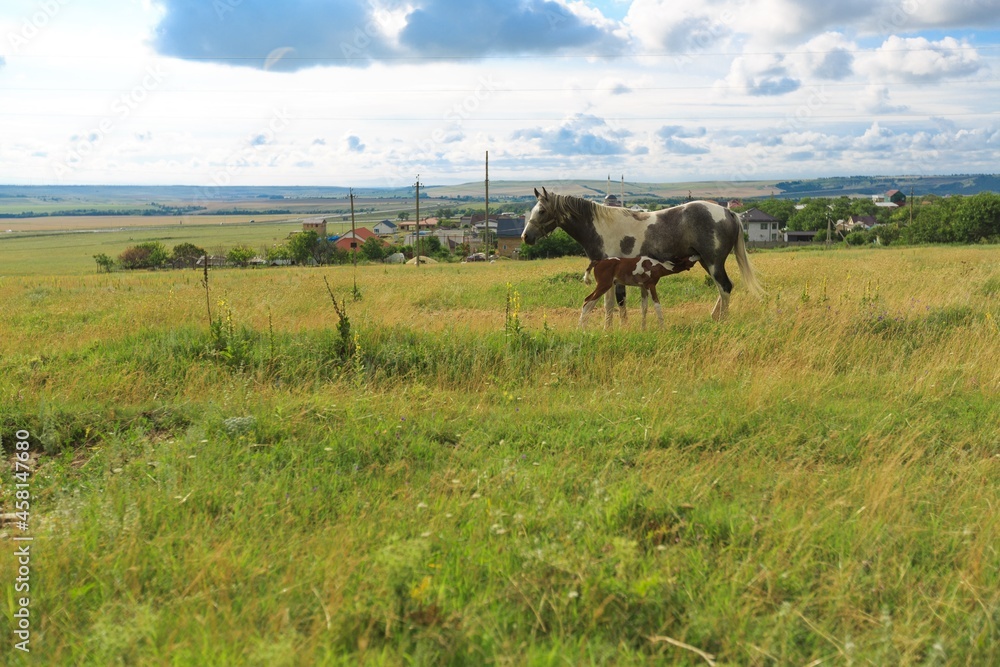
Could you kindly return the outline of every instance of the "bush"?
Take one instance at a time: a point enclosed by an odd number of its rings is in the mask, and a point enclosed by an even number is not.
[[[251,247],[244,245],[238,245],[229,250],[226,257],[229,264],[236,266],[243,267],[247,266],[252,259],[257,255],[256,251]]]
[[[119,255],[118,261],[121,266],[126,269],[157,268],[163,265],[169,259],[169,254],[163,244],[156,241],[142,243],[129,247]]]
[[[97,255],[92,256],[98,265],[98,273],[105,272],[109,273],[114,269],[115,261],[111,257],[104,253],[100,253]]]
[[[191,243],[185,242],[174,246],[172,253],[172,257],[175,267],[179,265],[192,267],[196,266],[199,259],[207,254],[205,250]]]
[[[519,256],[524,259],[552,258],[566,256],[581,256],[585,254],[582,247],[562,229],[556,229],[553,233],[539,240],[532,246],[522,244]]]

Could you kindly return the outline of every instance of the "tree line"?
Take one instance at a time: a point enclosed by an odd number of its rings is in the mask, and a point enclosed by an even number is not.
[[[881,244],[966,243],[1000,243],[1000,193],[982,192],[974,195],[941,197],[933,195],[920,197],[899,207],[880,207],[869,199],[831,198],[805,198],[797,202],[786,199],[771,199],[748,201],[741,210],[756,208],[779,220],[790,231],[818,231],[817,240],[824,240],[828,224],[847,219],[852,215],[874,216],[879,226],[864,232],[852,232],[843,239],[852,244],[872,243],[877,239]]]
[[[327,265],[348,264],[354,260],[352,251],[342,248],[311,230],[295,234],[283,243],[260,248],[239,244],[228,249],[218,248],[213,252],[189,242],[181,243],[169,249],[160,241],[143,242],[128,247],[115,258],[103,253],[93,256],[99,273],[126,270],[173,268],[195,268],[203,258],[208,257],[214,262],[223,257],[227,266],[246,267],[260,260],[267,264],[314,264]],[[399,252],[407,259],[413,258],[414,247],[395,244],[386,244],[375,236],[364,241],[357,251],[357,258],[365,261],[378,262]],[[468,244],[459,244],[454,253],[435,236],[421,238],[421,254],[442,261],[457,261],[472,252]]]

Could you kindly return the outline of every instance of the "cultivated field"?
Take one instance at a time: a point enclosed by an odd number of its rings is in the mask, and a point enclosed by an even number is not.
[[[38,247],[21,257],[33,270],[0,277],[0,425],[9,457],[17,428],[31,431],[31,656],[22,655],[8,631],[0,647],[3,664],[359,664],[907,664],[1000,664],[1000,255],[994,246],[755,253],[752,257],[770,296],[757,302],[737,283],[729,320],[719,326],[707,315],[716,297],[698,269],[660,282],[667,328],[639,331],[637,303],[626,328],[576,330],[584,259],[463,265],[358,267],[356,302],[352,267],[212,271],[208,298],[196,270],[100,275],[64,270]],[[14,626],[17,525],[7,523],[0,553],[6,623]],[[13,477],[3,473],[3,512],[13,512]]]

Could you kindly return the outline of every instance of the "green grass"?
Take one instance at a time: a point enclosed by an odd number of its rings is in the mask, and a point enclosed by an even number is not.
[[[178,271],[123,275],[6,278],[0,286],[0,430],[8,449],[14,429],[30,428],[38,455],[32,491],[33,662],[52,664],[707,664],[692,648],[714,655],[719,664],[995,664],[1000,658],[1000,520],[994,510],[1000,503],[1000,302],[991,290],[1000,268],[990,248],[919,249],[753,255],[771,296],[758,304],[737,287],[730,320],[718,326],[707,315],[715,297],[695,271],[660,283],[668,324],[664,330],[574,328],[584,287],[581,260],[466,266],[360,268],[361,301],[346,300],[350,330],[339,326],[321,276],[341,298],[351,294],[351,268],[212,272],[214,335],[196,276]],[[7,640],[0,647],[3,662],[29,664]],[[0,549],[0,572],[14,572],[13,548]],[[15,604],[9,594],[3,612],[11,622]]]
[[[95,273],[97,265],[93,259],[94,254],[104,253],[114,258],[128,247],[145,241],[160,241],[169,249],[181,243],[190,242],[211,252],[219,248],[226,250],[240,244],[247,244],[254,248],[267,247],[284,242],[290,233],[301,230],[300,219],[296,218],[289,222],[268,222],[233,224],[190,224],[151,228],[147,227],[123,228],[119,231],[94,232],[93,230],[0,234],[0,250],[5,258],[0,269],[0,277],[62,275],[82,275]],[[350,228],[350,224],[332,223],[328,227],[330,233],[340,233]]]

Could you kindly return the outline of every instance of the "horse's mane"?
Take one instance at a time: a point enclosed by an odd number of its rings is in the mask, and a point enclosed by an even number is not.
[[[570,195],[550,194],[553,199],[553,213],[561,219],[570,218],[575,218],[592,219],[597,205],[595,203],[582,198]]]

